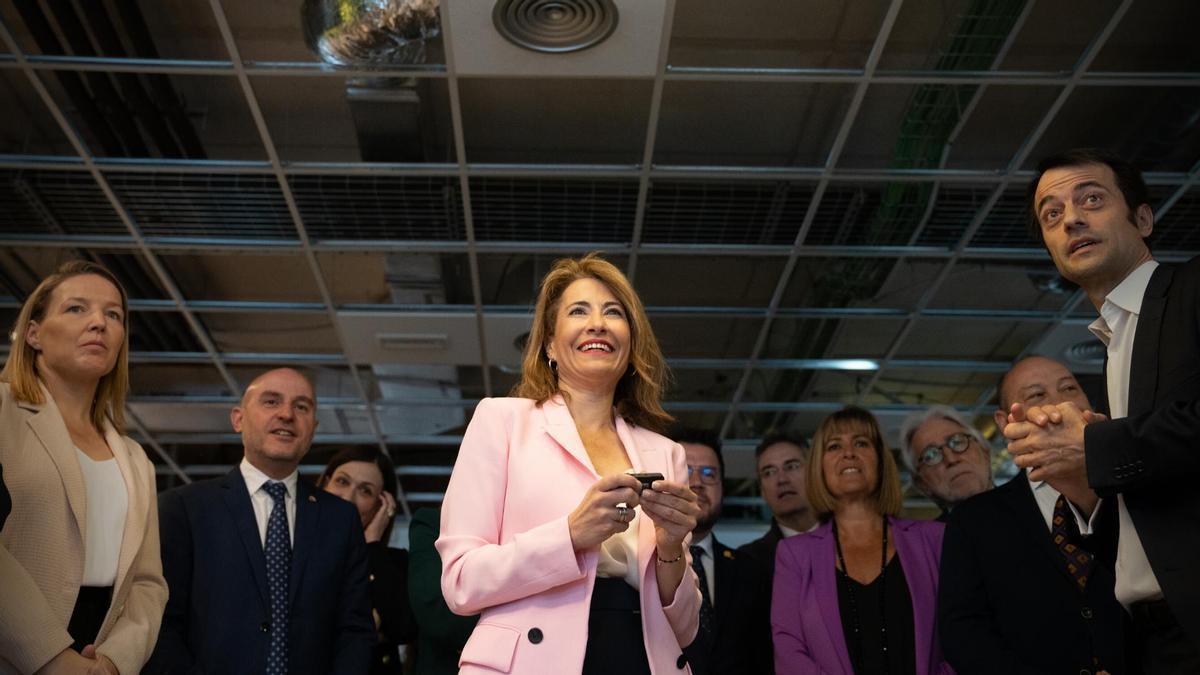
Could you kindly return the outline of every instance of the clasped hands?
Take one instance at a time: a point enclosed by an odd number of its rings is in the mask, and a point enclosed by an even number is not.
[[[1019,403],[1012,404],[1003,432],[1008,441],[1008,449],[1018,467],[1029,470],[1029,479],[1036,481],[1045,481],[1078,506],[1094,505],[1096,497],[1088,485],[1084,441],[1084,427],[1091,423],[1108,419],[1105,415],[1087,410],[1082,411],[1073,403],[1066,402],[1053,405],[1026,407]]]
[[[92,675],[119,675],[116,666],[107,657],[97,653],[94,645],[88,644],[80,653],[68,648],[58,654],[49,662],[37,671],[37,675],[81,674]]]
[[[628,474],[618,474],[603,477],[589,488],[583,499],[567,519],[574,549],[578,551],[597,546],[613,534],[627,530],[631,517],[617,508],[622,504],[630,511],[640,503],[643,513],[654,522],[659,557],[674,556],[679,550],[686,535],[695,528],[699,509],[696,496],[687,485],[668,480],[656,480],[649,490],[642,490],[639,480]]]

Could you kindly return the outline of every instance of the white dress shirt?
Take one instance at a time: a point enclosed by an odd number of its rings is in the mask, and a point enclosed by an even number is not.
[[[268,521],[275,502],[263,486],[273,479],[251,464],[244,458],[239,467],[245,481],[257,524],[261,542],[265,545]],[[286,487],[285,505],[290,542],[294,544],[294,538],[298,471],[293,471],[290,475],[281,481]]]
[[[1108,360],[1107,371],[1107,389],[1111,419],[1127,417],[1131,362],[1138,318],[1149,281],[1159,263],[1149,260],[1137,268],[1109,293],[1100,309],[1100,317],[1089,326],[1089,330],[1106,344]],[[1119,537],[1115,572],[1116,576],[1115,596],[1126,608],[1134,602],[1162,598],[1161,587],[1148,561],[1145,550],[1127,509],[1123,495],[1119,494]]]
[[[715,593],[715,567],[712,532],[711,532],[698,542],[693,541],[690,546],[698,546],[705,552],[701,560],[701,564],[705,572],[709,595],[710,603],[715,607],[716,602]]]
[[[116,582],[120,550],[123,539],[128,511],[128,491],[122,474],[115,458],[101,461],[94,460],[77,447],[76,452],[84,480],[85,502],[85,544],[84,567],[81,585],[86,586],[104,587],[113,586]]]
[[[1030,479],[1029,482],[1038,506],[1048,530],[1053,531],[1053,516],[1056,503],[1061,493],[1044,481],[1037,481]],[[1100,510],[1100,504],[1099,500],[1090,517],[1085,519],[1070,500],[1066,500],[1067,505],[1074,517],[1081,536],[1089,536],[1093,534],[1094,521]],[[1025,469],[1027,475],[1033,468]]]
[[[600,544],[597,565],[597,576],[603,578],[620,578],[633,588],[640,591],[640,571],[637,563],[638,545],[638,536],[641,516],[641,507],[637,506],[633,508],[634,517],[626,530],[614,534]]]

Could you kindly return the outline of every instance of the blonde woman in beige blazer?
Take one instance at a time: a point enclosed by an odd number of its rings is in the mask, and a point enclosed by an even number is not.
[[[0,459],[13,508],[0,537],[0,673],[139,673],[154,647],[167,595],[159,553],[155,472],[140,445],[122,435],[124,395],[128,388],[127,299],[116,278],[101,266],[79,261],[66,264],[40,284],[23,306],[13,333],[13,345],[0,377]]]

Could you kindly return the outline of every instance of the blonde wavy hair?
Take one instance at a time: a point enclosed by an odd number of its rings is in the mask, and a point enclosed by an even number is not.
[[[561,392],[556,371],[549,366],[545,345],[553,336],[561,297],[569,285],[578,279],[591,278],[600,282],[614,295],[625,311],[630,323],[630,371],[618,381],[614,397],[614,404],[618,414],[634,424],[657,431],[665,429],[674,419],[662,408],[661,400],[669,378],[669,372],[641,301],[626,277],[618,268],[595,253],[590,253],[579,259],[558,259],[544,278],[536,303],[534,319],[523,357],[521,379],[511,392],[512,396],[533,399],[540,405]]]
[[[825,417],[815,433],[806,478],[807,497],[814,511],[822,522],[829,520],[835,509],[837,501],[830,491],[824,473],[823,459],[829,442],[832,436],[845,433],[860,434],[866,437],[876,449],[877,459],[877,483],[872,492],[878,511],[884,515],[897,515],[902,505],[902,490],[896,463],[885,443],[878,421],[869,411],[855,406],[847,406]]]
[[[91,407],[91,421],[98,430],[103,430],[106,416],[117,431],[123,434],[125,429],[124,410],[125,399],[129,389],[128,362],[128,350],[130,330],[127,293],[115,276],[102,265],[87,261],[76,260],[63,263],[56,271],[41,282],[24,302],[10,335],[11,348],[0,376],[0,382],[8,383],[15,399],[38,405],[45,403],[36,364],[36,352],[26,341],[30,322],[44,320],[52,293],[65,281],[76,276],[96,275],[111,283],[120,293],[125,335],[117,359],[111,371],[100,379]]]

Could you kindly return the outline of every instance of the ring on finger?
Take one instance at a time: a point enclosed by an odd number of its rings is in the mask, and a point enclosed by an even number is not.
[[[621,522],[626,522],[626,516],[629,510],[627,506],[622,504],[616,506],[617,514],[617,519]]]

